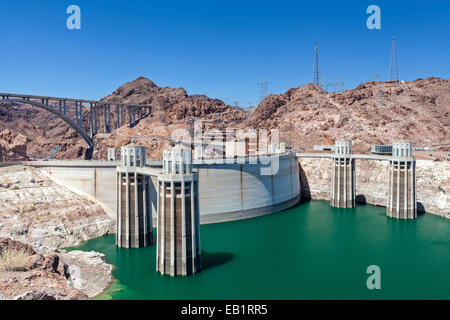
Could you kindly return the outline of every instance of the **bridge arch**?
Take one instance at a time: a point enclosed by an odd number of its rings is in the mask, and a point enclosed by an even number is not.
[[[86,157],[89,157],[88,153],[92,153],[93,147],[93,142],[92,138],[84,129],[79,126],[67,116],[57,110],[57,109],[45,104],[35,101],[23,99],[0,99],[0,103],[14,103],[27,104],[32,105],[45,110],[55,115],[60,118],[76,131],[81,137],[85,140],[89,147],[87,152]]]

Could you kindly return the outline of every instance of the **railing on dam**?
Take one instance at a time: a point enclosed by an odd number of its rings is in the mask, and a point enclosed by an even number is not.
[[[370,160],[384,161],[388,161],[392,158],[391,156],[371,155],[357,154],[353,154],[352,153],[351,158],[355,159]],[[331,159],[336,155],[333,153],[296,153],[296,157],[299,158],[327,158]]]

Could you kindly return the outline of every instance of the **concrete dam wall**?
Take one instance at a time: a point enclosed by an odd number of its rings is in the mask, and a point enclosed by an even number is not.
[[[297,160],[293,154],[279,157],[278,170],[274,171],[274,175],[261,175],[261,169],[269,166],[265,164],[238,164],[218,164],[194,163],[194,170],[198,172],[200,220],[202,224],[222,222],[249,218],[277,212],[293,206],[300,200],[300,189],[299,168]],[[116,162],[76,161],[43,161],[27,164],[37,167],[47,174],[58,183],[78,194],[85,196],[101,205],[110,217],[116,221]],[[157,177],[162,168],[149,167],[145,168],[151,176],[152,185],[150,189],[150,195],[152,206],[152,215],[156,226],[157,193],[156,195]]]

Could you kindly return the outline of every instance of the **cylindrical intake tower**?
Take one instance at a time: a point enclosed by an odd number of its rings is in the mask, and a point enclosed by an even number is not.
[[[187,275],[195,273],[201,269],[200,233],[198,198],[198,185],[197,174],[192,172],[192,150],[177,145],[174,149],[164,150],[163,165],[163,174],[158,177],[157,229],[157,264],[156,268],[160,273],[174,276],[179,275]]]
[[[139,168],[144,167],[146,160],[145,156],[146,152],[145,147],[136,145],[132,143],[121,148],[121,159],[122,165],[117,168],[117,191],[116,195],[117,203],[117,226],[116,243],[118,247],[131,248],[137,248],[149,246],[153,243],[153,234],[150,195],[150,177],[139,173]]]
[[[412,155],[412,143],[410,142],[401,141],[393,143],[392,157],[390,161],[389,193],[387,207],[387,216],[402,219],[413,219],[417,218],[416,182],[416,160]]]
[[[335,146],[335,153],[332,160],[332,181],[331,200],[330,202],[331,206],[341,208],[351,208],[355,207],[355,160],[351,158],[352,150],[352,145],[351,141],[336,141]]]

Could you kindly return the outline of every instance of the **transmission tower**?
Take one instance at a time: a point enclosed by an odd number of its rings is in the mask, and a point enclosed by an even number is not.
[[[323,89],[327,92],[329,92],[329,89],[328,91],[329,87],[331,87],[332,85],[333,84],[326,81],[324,82],[323,83],[322,89]]]
[[[342,92],[342,88],[344,83],[342,78],[337,78],[334,83],[334,91],[337,93]]]
[[[398,71],[397,64],[396,49],[396,45],[395,38],[392,38],[392,45],[390,62],[389,79],[389,81],[398,81]]]
[[[375,72],[374,75],[374,81],[377,82],[378,82],[378,81],[380,77],[380,73],[379,72]]]
[[[318,53],[318,42],[316,41],[314,49],[314,63],[313,74],[312,83],[318,85],[316,86],[320,86],[320,82],[319,67],[319,63],[318,58],[319,60]]]
[[[269,82],[265,79],[262,81],[258,82],[259,90],[259,103],[260,103],[264,100],[267,95],[267,85]]]

